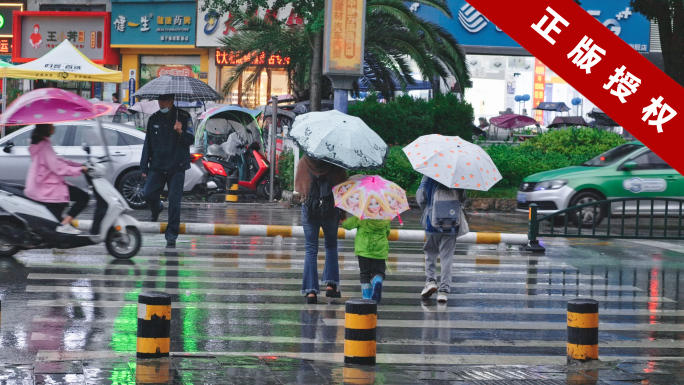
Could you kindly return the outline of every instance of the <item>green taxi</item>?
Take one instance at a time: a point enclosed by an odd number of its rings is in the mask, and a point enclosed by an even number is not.
[[[527,177],[520,186],[517,196],[517,211],[527,212],[529,205],[533,203],[538,206],[538,213],[544,215],[575,206],[613,198],[652,198],[659,197],[684,199],[684,177],[640,142],[630,142],[612,149],[578,166],[569,167],[538,173]],[[569,217],[576,225],[580,219],[584,225],[589,225],[595,221],[597,225],[607,214],[608,206],[598,206],[594,217],[594,207],[590,207]],[[637,201],[626,201],[625,214],[637,214]],[[665,214],[665,201],[655,201],[653,214]],[[621,214],[624,206],[620,203],[612,205],[611,211],[615,214]],[[642,202],[639,211],[650,215],[650,202],[646,208]],[[671,203],[668,207],[669,212],[680,209]]]

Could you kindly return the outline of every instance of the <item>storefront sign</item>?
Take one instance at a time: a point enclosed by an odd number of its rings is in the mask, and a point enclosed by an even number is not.
[[[19,31],[19,35],[14,37],[14,43],[13,62],[28,62],[41,57],[60,44],[63,40],[68,40],[85,56],[97,64],[110,64],[114,65],[119,63],[119,56],[118,51],[111,49],[109,45],[109,28],[110,14],[106,12],[14,12],[15,31]]]
[[[128,84],[129,94],[129,106],[133,106],[135,103],[135,98],[133,95],[136,91],[136,82],[135,78],[130,78]]]
[[[290,57],[283,57],[276,55],[270,56],[267,60],[264,52],[255,60],[253,60],[253,55],[236,56],[236,54],[219,50],[216,50],[215,59],[216,66],[233,66],[242,64],[246,62],[251,62],[255,65],[265,65],[269,67],[283,67],[290,64]]]
[[[496,47],[521,47],[517,43],[465,0],[446,0],[454,15],[452,20],[436,9],[415,3],[410,8],[418,16],[438,24],[448,30],[458,41],[461,46],[486,47],[492,47],[492,53],[496,53]],[[603,24],[638,52],[649,52],[650,22],[642,15],[636,13],[631,9],[629,0],[614,0],[610,1],[598,0],[581,0],[581,7],[597,20]],[[520,8],[511,16],[526,12],[523,4],[519,4]]]
[[[0,41],[0,54],[11,54],[12,50],[12,39],[10,38],[1,38]]]
[[[165,75],[180,76],[193,77],[194,75],[193,69],[190,67],[168,67],[159,67],[156,73],[156,77],[160,77]]]
[[[326,13],[324,47],[324,66],[323,73],[328,74],[351,75],[361,75],[363,71],[363,51],[365,27],[365,0],[326,0]]]
[[[534,91],[532,100],[533,100],[532,106],[535,107],[540,103],[545,101],[545,84],[546,82],[545,77],[546,66],[539,60],[535,58],[534,77]],[[537,122],[542,123],[543,119],[543,110],[535,110],[535,115],[534,117]]]
[[[205,0],[199,0],[197,3],[197,11],[198,17],[196,37],[198,47],[218,47],[222,46],[219,39],[225,36],[230,36],[234,31],[234,27],[230,27],[233,20],[233,15],[228,12],[220,16],[215,10],[208,9],[205,11],[200,10],[204,6]],[[278,19],[286,22],[287,25],[298,25],[303,24],[303,19],[294,12],[291,4],[287,4],[278,11]],[[262,18],[271,17],[272,13],[267,12],[266,8],[261,8],[256,12],[256,16]],[[275,3],[275,0],[268,0],[268,5],[271,6]]]
[[[116,2],[112,4],[112,17],[111,30],[113,47],[128,47],[145,46],[194,48],[195,44],[196,12],[196,2],[169,2],[160,7],[160,4],[131,2],[130,3]]]
[[[13,12],[19,12],[23,11],[23,4],[15,3],[7,3],[3,4],[0,4],[0,38],[11,38],[13,35]]]

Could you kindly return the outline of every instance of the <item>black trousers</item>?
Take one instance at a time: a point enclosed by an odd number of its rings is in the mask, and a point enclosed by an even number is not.
[[[89,201],[89,197],[88,193],[76,187],[69,185],[68,190],[70,198],[70,202],[74,202],[67,214],[67,215],[75,218],[87,205]],[[68,202],[60,203],[47,203],[43,203],[54,216],[61,222],[63,215],[64,209],[68,206]]]
[[[360,283],[370,283],[372,278],[375,276],[380,276],[384,280],[385,278],[386,260],[382,259],[367,258],[362,256],[358,256],[359,261],[360,275]]]

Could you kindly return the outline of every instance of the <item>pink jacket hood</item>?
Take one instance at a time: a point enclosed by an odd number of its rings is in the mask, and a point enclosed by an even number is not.
[[[27,197],[37,201],[49,203],[58,203],[69,202],[70,198],[68,191],[68,186],[63,178],[66,176],[80,176],[82,168],[81,164],[60,157],[55,153],[50,141],[46,138],[40,142],[29,147],[29,151],[32,161],[27,175],[26,186],[24,192]]]

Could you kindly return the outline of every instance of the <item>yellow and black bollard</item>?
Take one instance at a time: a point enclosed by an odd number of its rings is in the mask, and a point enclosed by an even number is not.
[[[171,303],[171,296],[165,293],[152,291],[150,292],[144,292],[139,295],[138,304],[137,345],[137,358],[156,358],[169,357],[170,345]]]
[[[598,302],[591,299],[575,299],[568,302],[567,307],[567,362],[570,363],[598,360],[598,328],[599,324],[598,309]]]
[[[376,361],[376,338],[377,316],[377,304],[375,301],[362,299],[354,299],[346,302],[345,327],[344,360],[344,364],[375,365]]]
[[[226,202],[238,202],[238,197],[237,193],[239,188],[238,179],[236,178],[228,178],[227,180],[226,193],[227,191],[226,198]]]

